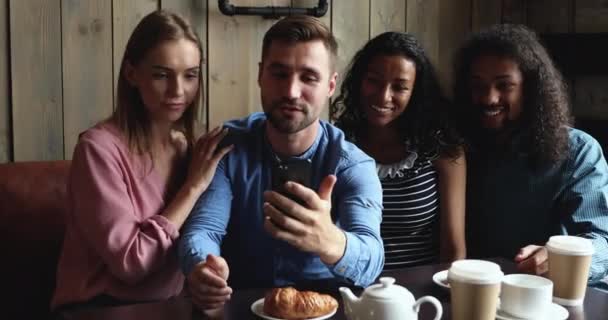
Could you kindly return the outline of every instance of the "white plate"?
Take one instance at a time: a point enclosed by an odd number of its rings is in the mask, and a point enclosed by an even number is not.
[[[439,272],[438,272],[433,275],[432,279],[434,283],[444,288],[449,289],[450,289],[450,286],[448,282],[448,270],[444,270]]]
[[[277,318],[266,315],[263,310],[264,302],[264,298],[261,298],[253,303],[251,306],[251,311],[258,316],[264,319],[273,320],[284,320],[286,319]],[[308,320],[321,320],[329,318],[335,314],[337,310],[337,308],[331,312],[325,315],[319,317],[307,319]]]
[[[552,303],[549,308],[549,312],[545,319],[548,320],[564,320],[568,318],[569,314],[568,310],[561,306],[555,303]],[[499,308],[496,315],[496,319],[505,320],[527,320],[529,319],[516,317],[504,313]]]

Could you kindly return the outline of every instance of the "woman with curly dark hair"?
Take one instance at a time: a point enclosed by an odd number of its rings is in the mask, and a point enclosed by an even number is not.
[[[385,248],[385,269],[401,268],[441,261],[451,261],[465,257],[464,224],[464,208],[466,167],[460,139],[448,122],[447,109],[448,103],[441,93],[434,70],[419,42],[412,35],[395,32],[386,32],[370,40],[353,58],[337,99],[332,104],[333,112],[338,115],[336,123],[354,143],[376,160],[377,172],[383,186],[383,218],[381,230]]]
[[[471,257],[503,256],[514,259],[520,271],[541,274],[547,271],[547,252],[543,246],[551,235],[560,234],[578,235],[592,239],[595,248],[589,281],[594,284],[608,273],[608,169],[599,143],[586,133],[570,127],[569,100],[564,81],[534,32],[520,25],[496,25],[471,37],[458,52],[455,69],[455,98],[460,127],[470,145],[467,153],[468,165],[467,188],[467,247]]]

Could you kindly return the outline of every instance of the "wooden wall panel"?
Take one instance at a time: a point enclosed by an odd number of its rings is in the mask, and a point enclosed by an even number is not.
[[[535,1],[519,0],[503,0],[502,9],[502,14],[501,21],[502,23],[521,24],[525,24],[527,17],[527,7],[529,2],[533,2]]]
[[[408,0],[407,5],[406,30],[416,36],[426,51],[429,58],[436,66],[439,59],[439,48],[440,16],[439,12],[440,4],[440,0]]]
[[[127,42],[134,28],[145,15],[159,8],[159,0],[112,0],[113,40],[113,86],[116,87],[118,77],[121,63]],[[97,1],[95,0],[86,0],[89,1]]]
[[[209,72],[209,121],[210,127],[214,127],[228,120],[245,116],[255,111],[261,111],[259,88],[257,83],[258,67],[261,56],[262,41],[264,34],[276,20],[272,19],[264,19],[258,16],[237,16],[229,17],[222,14],[219,10],[216,1],[211,1],[209,5]],[[249,6],[285,6],[291,3],[287,0],[275,0],[271,1],[257,0],[230,1],[233,5]]]
[[[205,80],[207,109],[198,118],[211,125],[261,110],[257,79],[262,37],[275,21],[252,16],[227,17],[220,14],[215,0],[114,0],[110,1],[84,0],[0,0],[0,162],[15,160],[41,160],[69,158],[78,133],[109,114],[121,60],[127,40],[136,24],[148,13],[159,8],[166,8],[186,16],[195,27],[206,47]],[[330,11],[322,20],[332,28],[340,46],[337,64],[341,82],[345,68],[355,54],[370,38],[386,30],[409,31],[419,38],[434,63],[445,91],[449,93],[453,52],[469,34],[491,24],[503,22],[526,23],[540,33],[608,32],[608,5],[602,0],[388,0],[330,0]],[[574,82],[577,95],[575,114],[587,117],[608,118],[608,113],[598,106],[605,105],[605,79],[583,78]],[[233,5],[268,6],[272,5],[317,6],[318,0],[232,0]]]
[[[392,31],[405,32],[406,24],[406,1],[402,0],[374,0],[370,2],[370,39],[381,33],[388,31]]]
[[[472,16],[472,30],[477,31],[493,24],[500,23],[502,18],[502,0],[472,0],[471,12]]]
[[[113,103],[113,89],[112,69],[107,67],[112,65],[112,31],[111,2],[101,1],[64,0],[61,7],[62,11],[63,57],[63,67],[64,135],[64,153],[66,159],[71,159],[74,147],[80,133],[111,114]]]
[[[291,5],[295,7],[310,8],[316,7],[318,3],[318,0],[291,0]],[[329,27],[331,27],[331,14],[333,5],[332,0],[327,1],[329,5],[327,13],[323,16],[324,17],[318,18],[322,21]]]
[[[13,139],[14,161],[29,160],[48,160],[63,159],[64,155],[63,140],[62,79],[61,74],[61,12],[60,0],[37,1],[33,0],[22,0],[10,2],[10,29],[14,31],[11,37],[11,64]]]
[[[11,153],[10,110],[9,106],[10,102],[10,93],[9,80],[10,70],[8,44],[9,44],[9,33],[8,26],[9,22],[8,7],[8,0],[0,0],[0,163],[11,161]]]
[[[292,0],[291,2],[293,7],[302,7],[311,8],[317,6],[319,0]],[[329,6],[327,13],[319,19],[322,21],[329,27],[331,28],[331,14],[333,5],[331,0],[328,0]],[[322,112],[320,118],[327,121],[329,118],[330,111],[329,110],[329,104],[330,100],[328,98],[328,104]],[[339,90],[336,90],[334,97],[338,94]]]
[[[574,93],[573,114],[577,117],[608,120],[608,76],[581,76],[576,78],[574,89]]]
[[[457,49],[459,48],[471,31],[471,0],[444,0],[440,3],[439,50],[439,58],[435,66],[443,91],[448,96],[452,96],[452,71],[453,57]]]
[[[526,24],[539,33],[565,33],[571,30],[570,22],[573,14],[570,9],[570,4],[571,0],[536,0],[534,1],[529,1],[527,5],[527,19]]]
[[[161,8],[175,12],[185,17],[190,22],[201,41],[203,46],[203,54],[202,79],[203,83],[202,85],[203,95],[201,95],[200,106],[200,111],[197,115],[198,123],[199,127],[197,128],[197,132],[206,131],[207,121],[207,111],[208,87],[207,70],[208,66],[207,59],[208,55],[207,20],[207,1],[201,0],[196,1],[188,0],[161,0]]]
[[[337,68],[339,76],[338,87],[338,91],[345,75],[346,69],[355,53],[368,41],[370,34],[370,2],[365,0],[347,1],[336,0],[332,2],[333,7],[332,12],[332,31],[337,40],[339,48],[338,51]]]
[[[605,0],[574,0],[575,4],[574,31],[578,33],[591,33],[608,32],[608,2]]]

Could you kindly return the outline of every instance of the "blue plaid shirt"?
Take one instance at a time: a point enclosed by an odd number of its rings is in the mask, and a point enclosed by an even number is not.
[[[204,259],[207,254],[221,255],[227,260],[230,270],[229,284],[234,288],[279,286],[328,279],[364,287],[373,282],[383,268],[384,252],[380,232],[382,201],[381,186],[375,170],[375,162],[354,145],[345,140],[342,131],[328,123],[321,121],[315,142],[300,158],[311,160],[313,165],[312,188],[317,190],[321,180],[331,173],[338,177],[332,196],[332,216],[337,226],[345,231],[347,243],[344,255],[335,265],[325,265],[317,255],[301,251],[282,241],[272,238],[263,228],[263,191],[271,189],[271,167],[276,159],[265,137],[265,114],[256,113],[244,119],[228,122],[227,126],[247,133],[221,161],[214,178],[208,189],[199,199],[183,228],[178,252],[183,271],[188,275],[193,266]]]
[[[595,249],[589,276],[589,284],[596,284],[608,274],[608,167],[599,143],[589,135],[579,130],[570,128],[569,133],[570,151],[564,161],[554,167],[541,170],[530,169],[526,155],[520,155],[515,159],[505,159],[498,157],[479,157],[474,154],[468,155],[467,208],[467,249],[469,256],[478,258],[500,256],[512,259],[521,247],[531,244],[544,245],[550,236],[558,234],[578,235],[591,239]]]

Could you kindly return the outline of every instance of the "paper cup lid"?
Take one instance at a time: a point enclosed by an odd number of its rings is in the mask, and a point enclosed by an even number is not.
[[[571,255],[589,255],[593,254],[594,250],[592,243],[589,239],[584,238],[576,236],[571,236],[561,235],[559,236],[554,236],[550,237],[546,245],[547,250],[557,253]]]
[[[448,279],[452,279],[477,284],[489,284],[500,283],[504,275],[498,264],[489,261],[468,259],[470,260],[461,260],[453,262],[448,272]]]

